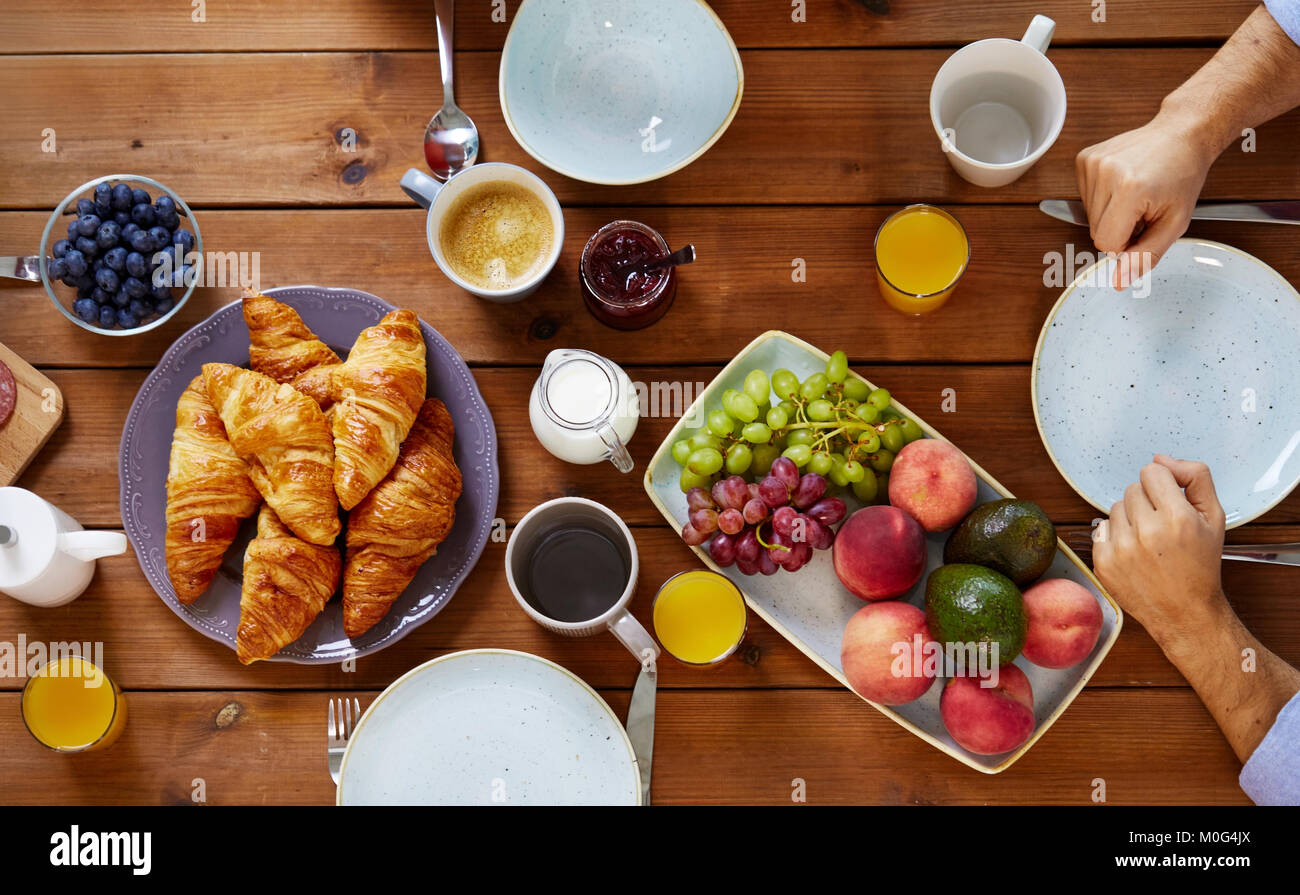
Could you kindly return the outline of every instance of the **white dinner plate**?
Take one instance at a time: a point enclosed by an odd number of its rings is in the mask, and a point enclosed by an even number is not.
[[[1117,293],[1109,284],[1112,263],[1105,260],[1085,271],[1067,288],[1045,322],[1036,348],[1032,377],[1033,403],[1039,432],[1054,463],[1077,493],[1105,514],[1157,452],[1208,463],[1230,527],[1244,524],[1274,507],[1300,482],[1300,295],[1281,275],[1257,258],[1221,243],[1183,238],[1175,244],[1144,283]]]
[[[361,716],[343,758],[336,801],[342,805],[636,805],[641,801],[640,777],[634,751],[621,723],[605,701],[580,678],[553,662],[527,653],[498,649],[479,649],[446,654],[410,670],[382,692]]]

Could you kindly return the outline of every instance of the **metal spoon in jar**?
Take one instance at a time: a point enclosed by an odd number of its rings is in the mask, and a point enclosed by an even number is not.
[[[634,273],[645,273],[663,268],[674,267],[692,263],[696,257],[693,243],[688,245],[668,255],[650,261],[632,262],[616,267],[613,272],[616,278],[624,281]]]
[[[454,98],[453,73],[454,0],[436,0],[435,11],[438,41],[438,52],[444,92],[444,104],[428,123],[424,136],[424,149],[427,164],[436,178],[446,180],[475,163],[479,150],[479,134],[473,122],[457,105]]]

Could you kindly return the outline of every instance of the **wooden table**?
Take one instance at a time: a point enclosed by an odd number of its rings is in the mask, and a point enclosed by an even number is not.
[[[227,0],[206,4],[206,23],[193,23],[188,3],[158,9],[94,0],[57,16],[46,0],[6,0],[0,12],[6,127],[0,130],[0,241],[8,252],[34,252],[49,208],[78,183],[108,172],[146,173],[172,186],[198,209],[208,250],[260,251],[264,286],[306,283],[359,287],[418,311],[466,357],[496,418],[503,478],[499,514],[511,525],[534,504],[577,493],[611,505],[634,527],[644,565],[633,611],[645,621],[654,588],[672,572],[698,564],[643,495],[640,476],[559,463],[535,442],[526,419],[526,399],[543,355],[556,346],[590,347],[625,365],[634,380],[705,382],[760,330],[782,327],[828,350],[844,346],[858,369],[936,425],[1016,494],[1039,502],[1065,532],[1085,527],[1094,514],[1053,469],[1036,432],[1029,400],[1029,364],[1040,325],[1060,291],[1043,284],[1044,253],[1091,249],[1085,231],[1043,217],[1033,206],[1040,198],[1077,196],[1072,158],[1084,146],[1148,120],[1162,96],[1200,65],[1256,4],[1251,0],[1111,2],[1105,24],[1080,0],[895,0],[885,17],[852,0],[809,0],[803,23],[784,0],[719,0],[714,5],[741,49],[747,89],[737,118],[720,142],[690,167],[653,183],[614,189],[570,181],[533,162],[508,135],[497,100],[498,55],[509,25],[493,20],[491,0],[458,3],[458,97],[483,131],[483,159],[519,163],[541,174],[565,203],[569,236],[558,268],[537,296],[500,307],[459,292],[438,273],[423,242],[423,218],[396,185],[403,169],[423,163],[418,139],[439,97],[431,1],[319,0],[291,3]],[[572,642],[547,634],[518,611],[503,579],[503,543],[494,543],[443,614],[352,671],[271,663],[242,668],[229,650],[190,631],[150,589],[131,554],[102,562],[92,589],[69,607],[43,611],[0,600],[0,640],[104,640],[107,668],[129,692],[130,720],[124,739],[107,753],[68,758],[47,753],[22,730],[18,706],[22,679],[0,679],[0,803],[189,803],[200,784],[209,803],[328,803],[333,797],[321,738],[327,694],[354,693],[365,703],[408,667],[447,651],[495,645],[538,653],[573,669],[624,714],[636,668],[612,636]],[[1088,803],[1098,777],[1112,803],[1242,803],[1237,762],[1195,694],[1132,620],[1089,687],[1028,755],[1002,776],[981,776],[875,713],[755,618],[742,658],[709,675],[668,664],[661,673],[653,795],[654,803],[790,803],[794,778],[805,780],[808,803]],[[139,338],[107,339],[78,330],[51,309],[38,287],[4,286],[0,339],[57,382],[67,401],[66,421],[20,482],[94,527],[120,528],[116,454],[125,413],[139,385],[170,341],[238,294],[234,288],[201,288],[169,325]],[[930,79],[951,49],[981,36],[1019,36],[1034,12],[1058,20],[1052,55],[1069,90],[1070,115],[1057,145],[1017,184],[987,192],[960,181],[943,159],[926,113]],[[700,252],[668,317],[642,333],[615,333],[588,316],[576,291],[576,256],[589,232],[620,215],[643,220]],[[970,232],[973,260],[956,299],[921,322],[894,313],[876,296],[869,244],[884,215],[913,200],[951,207]],[[1230,150],[1212,170],[1204,193],[1215,200],[1300,197],[1300,115],[1260,127],[1254,154]],[[1242,619],[1285,659],[1300,663],[1300,622],[1291,570],[1228,563],[1225,584]],[[1195,224],[1191,233],[1234,243],[1300,282],[1300,258],[1287,228]],[[1235,540],[1300,539],[1300,497],[1292,496]],[[642,468],[674,421],[643,420],[631,450]],[[956,389],[957,412],[940,413],[941,390]],[[57,153],[41,152],[44,128],[54,128]],[[806,261],[807,283],[791,282],[795,258]],[[357,133],[355,152],[342,146],[345,127]]]

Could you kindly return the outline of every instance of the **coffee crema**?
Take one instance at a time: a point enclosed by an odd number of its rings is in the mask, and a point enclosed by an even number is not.
[[[544,268],[552,250],[554,228],[551,215],[544,201],[528,187],[508,181],[487,181],[469,187],[457,197],[442,218],[439,230],[439,243],[446,262],[455,274],[475,287],[490,290],[504,290],[527,284]]]

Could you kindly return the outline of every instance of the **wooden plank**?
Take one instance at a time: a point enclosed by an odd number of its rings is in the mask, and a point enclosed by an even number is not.
[[[404,168],[421,163],[422,129],[435,106],[433,53],[384,53],[13,56],[0,59],[0,89],[9,99],[9,125],[0,136],[0,201],[10,208],[50,208],[66,191],[104,172],[121,171],[154,175],[196,206],[295,205],[368,205],[405,203],[397,182]],[[746,95],[736,120],[717,145],[696,162],[664,180],[617,189],[580,183],[544,171],[547,180],[565,202],[696,204],[902,203],[911,201],[1018,202],[1075,195],[1074,155],[1085,146],[1149,120],[1161,98],[1209,57],[1209,49],[1172,49],[1146,54],[1126,49],[1062,49],[1052,53],[1070,93],[1070,115],[1058,143],[1029,173],[1008,187],[993,192],[966,184],[946,165],[927,113],[929,83],[948,53],[940,50],[745,51]],[[1206,197],[1261,198],[1300,194],[1300,173],[1292,148],[1300,142],[1300,113],[1260,128],[1255,153],[1231,152],[1210,172]],[[497,54],[468,54],[459,61],[458,98],[482,131],[484,160],[512,161],[542,171],[510,138],[498,106]],[[55,129],[58,152],[41,151],[45,128]],[[343,150],[343,128],[357,132],[357,152]],[[65,102],[69,84],[77,85],[78,103]]]
[[[658,695],[652,804],[788,804],[799,779],[809,804],[1091,804],[1097,778],[1104,780],[1109,804],[1249,804],[1236,782],[1240,765],[1191,689],[1168,690],[1088,690],[1025,757],[1001,776],[981,775],[947,757],[842,691],[660,691]],[[190,693],[128,693],[129,719],[122,740],[104,752],[65,757],[45,750],[21,728],[17,693],[0,693],[0,733],[7,745],[0,804],[191,804],[200,785],[208,804],[331,804],[335,790],[328,774],[322,731],[327,699],[320,692],[276,693],[231,691]],[[620,717],[626,716],[627,691],[601,693]],[[365,706],[376,693],[355,692]]]
[[[723,363],[766,328],[786,328],[828,351],[843,346],[856,360],[913,362],[1030,362],[1043,321],[1060,294],[1059,285],[1045,285],[1045,256],[1073,258],[1092,249],[1087,230],[1049,219],[1033,207],[979,205],[954,209],[970,235],[973,259],[956,295],[941,311],[922,319],[906,317],[886,306],[877,293],[871,247],[877,227],[895,207],[739,208],[568,208],[565,247],[556,268],[538,292],[517,304],[494,305],[458,289],[437,270],[424,241],[424,216],[419,209],[204,211],[197,217],[209,252],[258,252],[262,286],[314,283],[363,289],[420,312],[472,364],[538,364],[555,347],[581,346],[599,350],[623,364]],[[621,216],[641,220],[661,230],[672,245],[694,242],[700,260],[682,272],[676,304],[662,323],[638,332],[617,332],[596,321],[581,303],[576,270],[584,242],[598,227]],[[173,321],[149,333],[122,338],[100,337],[76,327],[53,309],[39,284],[0,283],[7,311],[0,332],[8,345],[38,366],[153,366],[170,343],[218,308],[238,298],[238,287],[200,287]],[[1293,282],[1300,282],[1300,258],[1294,250],[1291,228],[1265,225],[1196,223],[1191,234],[1231,243],[1258,256]],[[0,212],[0,244],[35,253],[46,215],[34,212]],[[794,282],[800,260],[804,282]]]
[[[1104,21],[1095,21],[1093,4],[1067,0],[1004,0],[993,5],[979,0],[949,0],[943,4],[895,2],[888,16],[872,13],[861,0],[808,0],[803,21],[794,21],[794,4],[777,0],[714,0],[711,5],[740,47],[865,47],[959,45],[984,36],[1019,36],[1035,13],[1057,20],[1056,45],[1222,41],[1249,14],[1256,0],[1221,0],[1215,3],[1190,4],[1177,0],[1108,4]],[[116,0],[90,0],[78,6],[78,15],[51,28],[48,5],[36,0],[9,0],[0,11],[0,31],[9,37],[6,53],[213,51],[350,50],[436,50],[432,5],[428,0],[392,0],[359,14],[347,0],[268,5],[258,0],[223,0],[206,11],[206,22],[194,23],[192,9],[182,4],[165,13],[124,10]],[[456,48],[463,50],[500,50],[520,0],[460,0],[456,15]],[[114,33],[113,47],[98,46],[105,33]]]

